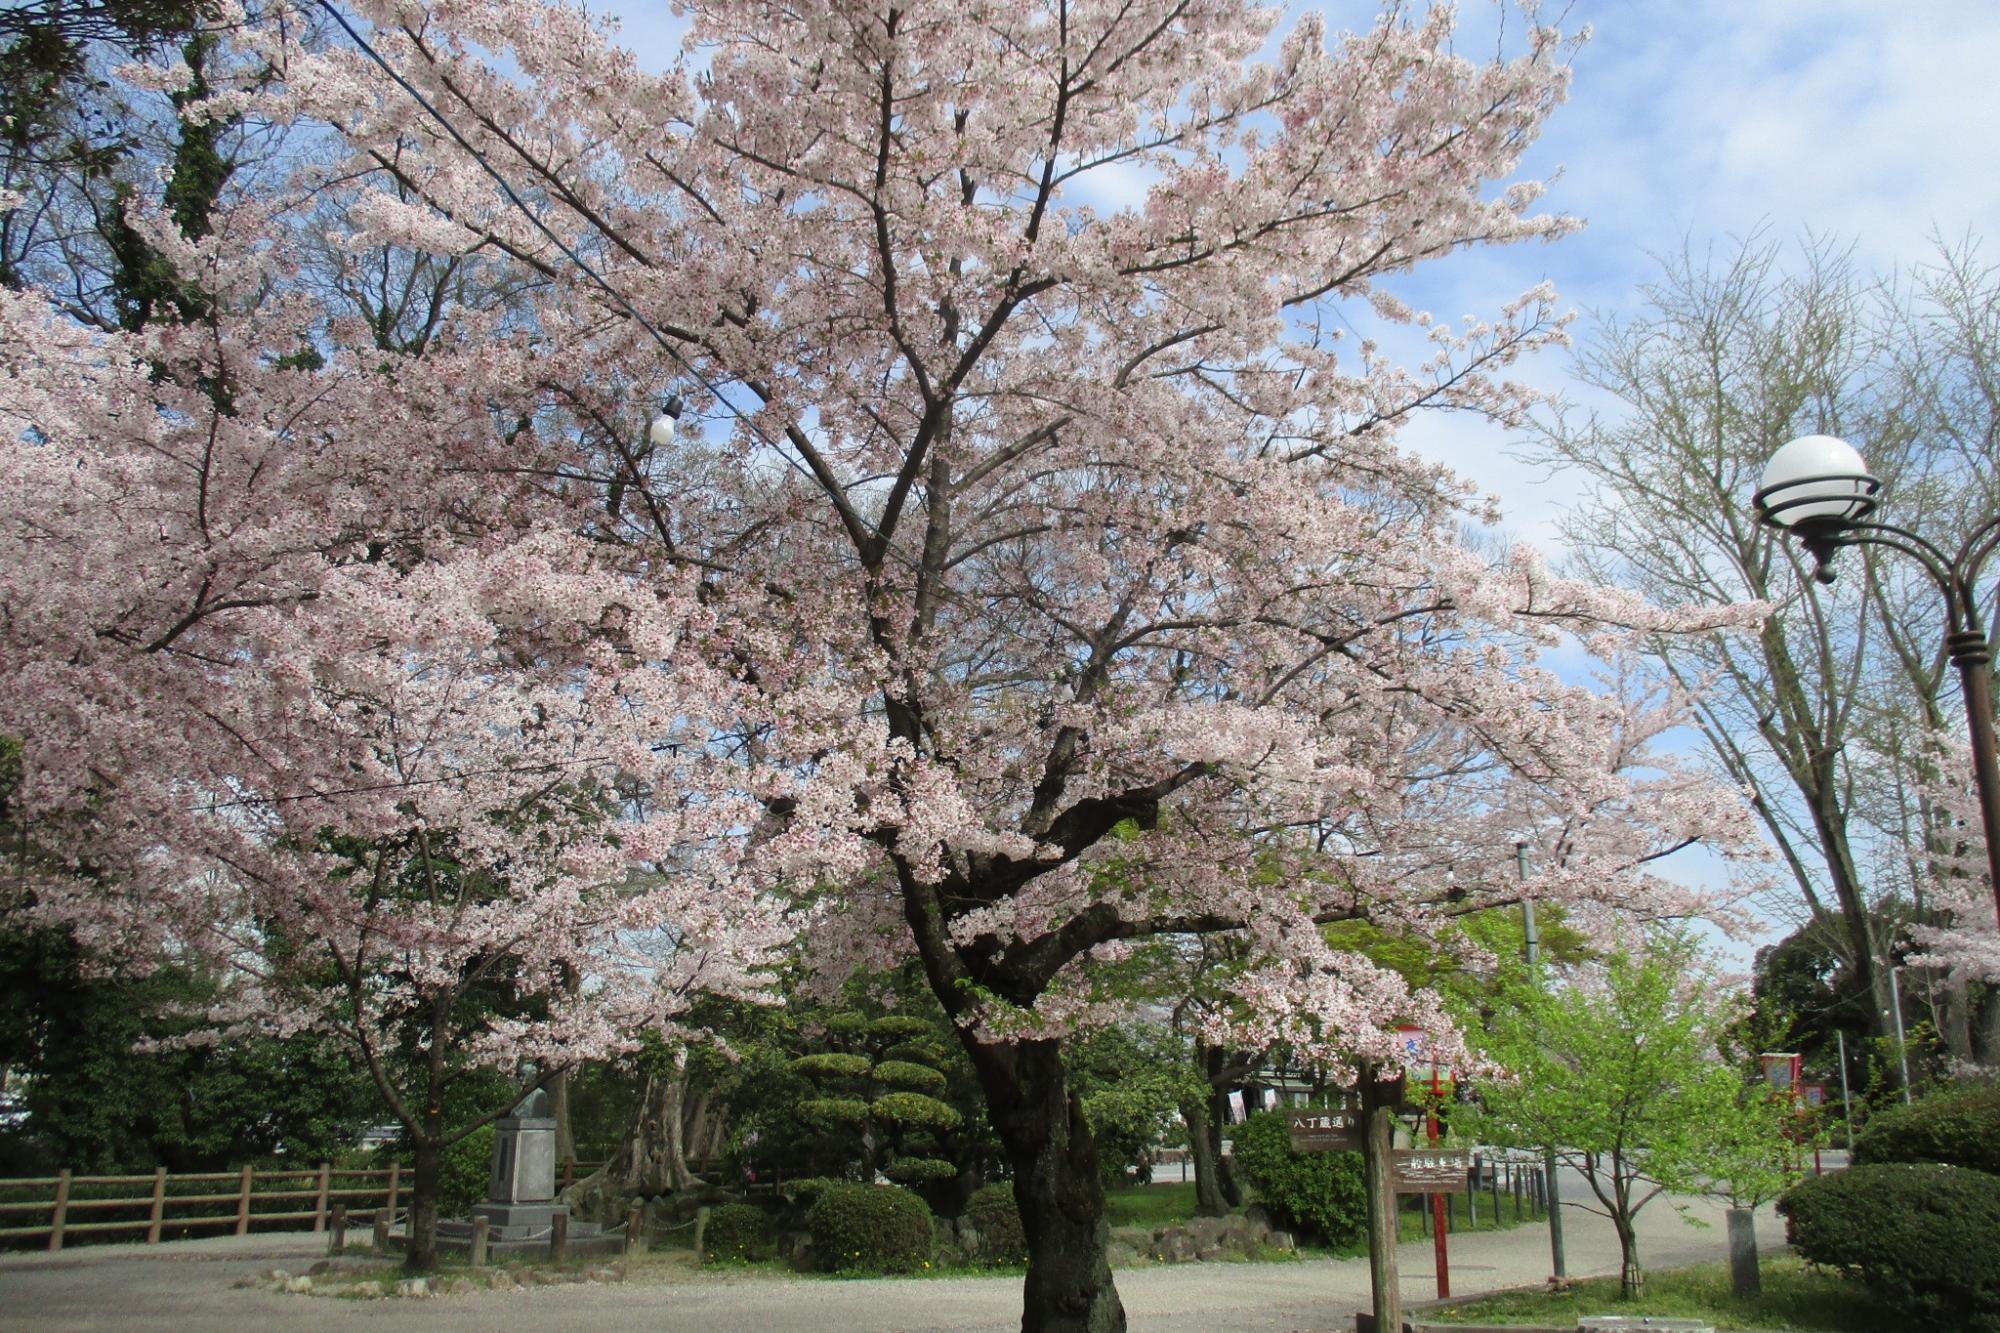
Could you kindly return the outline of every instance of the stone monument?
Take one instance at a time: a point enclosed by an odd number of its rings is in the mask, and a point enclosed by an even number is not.
[[[495,1123],[495,1142],[487,1201],[473,1206],[471,1219],[440,1220],[437,1236],[442,1247],[471,1249],[474,1221],[483,1217],[487,1221],[488,1253],[493,1256],[547,1254],[558,1214],[568,1220],[569,1206],[555,1199],[555,1142],[557,1122],[550,1113],[548,1093],[538,1087]],[[577,1222],[567,1226],[567,1246],[575,1254],[614,1253],[623,1247],[618,1236],[606,1236],[598,1223]]]

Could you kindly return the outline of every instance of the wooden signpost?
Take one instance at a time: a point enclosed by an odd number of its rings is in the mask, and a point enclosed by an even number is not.
[[[1399,1194],[1437,1195],[1468,1192],[1471,1162],[1469,1150],[1445,1150],[1434,1148],[1393,1150],[1391,1172],[1395,1192]]]
[[[1294,1152],[1361,1151],[1367,1185],[1370,1273],[1376,1327],[1390,1330],[1401,1328],[1399,1282],[1396,1263],[1397,1225],[1391,1142],[1399,1085],[1376,1081],[1372,1067],[1361,1070],[1361,1091],[1346,1094],[1338,1106],[1290,1111],[1288,1122]]]
[[[1359,1104],[1344,1104],[1336,1107],[1291,1111],[1289,1117],[1290,1145],[1293,1152],[1359,1151],[1363,1148],[1363,1119]]]

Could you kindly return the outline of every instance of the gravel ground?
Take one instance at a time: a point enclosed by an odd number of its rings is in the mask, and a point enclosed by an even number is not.
[[[645,1264],[625,1283],[459,1293],[436,1299],[357,1301],[231,1287],[234,1280],[280,1267],[299,1273],[325,1252],[323,1236],[255,1235],[144,1246],[98,1246],[55,1254],[19,1253],[0,1256],[0,1326],[20,1330],[202,1329],[226,1333],[373,1328],[481,1331],[512,1323],[568,1329],[646,1328],[714,1333],[816,1333],[820,1330],[1003,1330],[1019,1328],[1019,1278],[841,1280],[736,1272],[705,1272],[676,1264]],[[1368,1307],[1367,1263],[1359,1259],[1266,1263],[1207,1263],[1122,1270],[1116,1278],[1132,1329],[1216,1333],[1353,1329],[1352,1312]],[[1454,1295],[1541,1282],[1550,1269],[1546,1227],[1532,1224],[1507,1232],[1453,1236],[1451,1246]],[[1683,1224],[1663,1199],[1641,1213],[1642,1257],[1654,1269],[1726,1256],[1720,1209],[1703,1201],[1688,1209],[1716,1225],[1700,1230]],[[1565,1225],[1571,1275],[1616,1272],[1618,1250],[1607,1221],[1570,1209]],[[1435,1296],[1430,1242],[1402,1245],[1399,1255],[1406,1301]],[[1782,1244],[1781,1224],[1765,1210],[1758,1229],[1768,1253]]]

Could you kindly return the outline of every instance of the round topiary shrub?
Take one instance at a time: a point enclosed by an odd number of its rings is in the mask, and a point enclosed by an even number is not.
[[[2000,1177],[1959,1167],[1928,1164],[1861,1165],[1804,1181],[1783,1195],[1776,1206],[1786,1218],[1788,1239],[1803,1259],[1859,1279],[1919,1325],[1952,1330],[2000,1330]]]
[[[704,1232],[703,1257],[709,1260],[746,1261],[757,1257],[771,1240],[771,1220],[762,1209],[747,1203],[728,1203],[712,1210]]]
[[[932,1248],[932,1223],[930,1211],[919,1197],[897,1187],[840,1183],[823,1188],[805,1218],[815,1252],[823,1266],[833,1271],[910,1272],[930,1259]]]
[[[1877,1112],[1856,1139],[1853,1160],[1857,1165],[1896,1162],[1928,1162],[1965,1167],[2000,1175],[2000,1084],[1985,1083],[1957,1087],[1932,1094],[1910,1105]]]
[[[1004,1181],[983,1186],[972,1194],[965,1205],[961,1221],[972,1228],[978,1239],[975,1262],[984,1265],[1016,1265],[1027,1263],[1027,1247],[1023,1225],[1012,1183]]]
[[[1366,1193],[1361,1156],[1356,1152],[1293,1153],[1286,1111],[1257,1112],[1232,1129],[1234,1171],[1255,1191],[1258,1199],[1280,1224],[1298,1234],[1315,1236],[1330,1247],[1358,1243],[1366,1236]]]

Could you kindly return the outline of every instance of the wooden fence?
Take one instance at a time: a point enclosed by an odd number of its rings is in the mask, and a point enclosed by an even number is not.
[[[29,1225],[0,1225],[0,1245],[45,1237],[49,1251],[62,1250],[66,1236],[143,1231],[146,1243],[159,1243],[163,1232],[178,1233],[190,1228],[220,1228],[243,1236],[254,1225],[311,1223],[313,1232],[325,1231],[332,1207],[344,1205],[349,1213],[371,1201],[394,1214],[404,1185],[402,1165],[376,1169],[335,1169],[326,1164],[307,1170],[260,1170],[246,1165],[236,1172],[171,1174],[161,1167],[149,1175],[74,1175],[66,1168],[54,1177],[0,1179],[0,1223],[25,1214],[45,1218]],[[93,1221],[107,1213],[129,1215]]]

